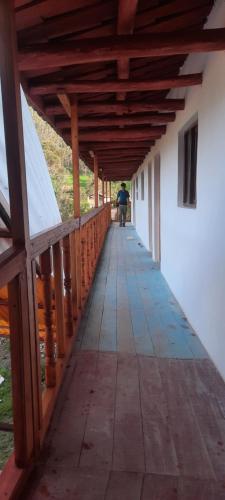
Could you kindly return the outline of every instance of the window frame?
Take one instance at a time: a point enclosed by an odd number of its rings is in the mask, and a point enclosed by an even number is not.
[[[180,131],[178,135],[178,207],[183,208],[195,209],[197,206],[197,176],[198,168],[197,170],[198,158],[198,116],[196,113],[184,126]],[[193,154],[191,146],[194,143],[190,139],[192,135],[192,131],[197,127],[197,133],[192,137],[197,137],[197,140],[195,142],[195,155],[196,159],[194,169],[194,171],[192,162],[190,161],[188,166],[186,166],[187,157]],[[195,198],[193,202],[190,202],[190,195],[194,188],[195,194]],[[186,150],[189,146],[189,152]],[[194,178],[194,186],[193,183],[193,176]]]

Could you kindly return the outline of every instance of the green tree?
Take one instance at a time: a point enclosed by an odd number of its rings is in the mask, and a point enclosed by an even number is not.
[[[61,215],[63,221],[73,216],[73,189],[72,166],[72,154],[71,149],[47,122],[45,122],[31,107],[31,112],[42,147],[44,152],[52,182],[59,208]],[[81,188],[81,215],[91,209],[88,198],[91,193],[93,182],[93,175],[83,161],[79,159],[79,166],[81,178],[85,180]]]

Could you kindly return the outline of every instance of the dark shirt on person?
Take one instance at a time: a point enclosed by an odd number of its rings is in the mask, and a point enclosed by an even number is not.
[[[120,190],[117,195],[117,199],[119,203],[119,205],[127,205],[128,199],[129,201],[129,196],[130,196],[128,191],[126,190]]]

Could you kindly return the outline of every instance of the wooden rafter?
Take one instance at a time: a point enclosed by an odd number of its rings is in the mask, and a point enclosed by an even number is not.
[[[92,132],[83,132],[83,131],[79,133],[79,138],[80,142],[88,142],[92,141],[96,142],[125,141],[123,140],[130,141],[137,140],[141,141],[145,141],[149,139],[157,139],[166,132],[166,126],[160,126],[158,127],[147,127],[140,129],[129,130],[125,129],[121,130],[118,129],[114,130],[110,130],[98,131],[96,130]]]
[[[110,146],[110,150],[123,150],[125,151],[138,148],[140,151],[140,149],[144,150],[148,150],[149,147],[154,145],[154,141],[150,140],[151,141],[143,141],[140,143],[124,141],[123,139],[123,141],[119,141],[111,144]],[[80,144],[80,150],[81,152],[86,151],[109,151],[108,145],[104,143],[106,142],[98,142],[96,145],[95,143],[90,141],[89,143],[84,145]]]
[[[164,78],[147,80],[109,81],[102,81],[98,82],[88,81],[78,81],[74,83],[67,83],[58,85],[57,83],[33,86],[30,90],[31,95],[37,95],[58,94],[63,93],[72,94],[92,92],[93,93],[121,92],[128,92],[158,90],[166,90],[170,88],[176,88],[194,85],[198,85],[202,83],[202,73],[197,73],[195,74],[182,75],[171,78]]]
[[[79,127],[84,128],[90,127],[91,128],[99,127],[124,126],[142,125],[144,124],[148,125],[157,124],[165,124],[171,122],[175,120],[175,113],[163,113],[156,115],[144,115],[132,117],[132,116],[125,117],[111,118],[103,118],[89,119],[87,118],[79,119]],[[69,120],[58,120],[56,123],[57,127],[62,128],[70,128],[71,124],[70,124]]]
[[[94,39],[90,42],[89,40],[77,40],[76,43],[72,42],[56,42],[49,44],[37,44],[32,46],[20,48],[18,57],[19,67],[21,71],[25,71],[35,69],[63,67],[74,64],[81,64],[102,61],[109,61],[116,60],[120,58],[135,58],[158,57],[199,52],[217,51],[225,49],[225,28],[207,30],[165,33],[159,33],[140,35],[124,35]]]
[[[124,114],[147,113],[157,111],[165,112],[168,111],[175,111],[184,109],[185,102],[184,99],[164,99],[158,100],[156,99],[155,101],[150,103],[143,101],[138,102],[134,102],[117,103],[109,104],[108,102],[102,103],[91,102],[87,103],[79,103],[78,112],[80,116],[84,115],[97,114]],[[64,108],[58,104],[53,105],[45,106],[46,113],[49,115],[62,115]]]

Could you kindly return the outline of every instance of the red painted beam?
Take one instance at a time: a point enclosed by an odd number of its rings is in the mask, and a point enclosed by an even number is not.
[[[140,125],[165,124],[171,122],[175,120],[175,113],[162,113],[157,115],[147,116],[149,115],[137,116],[133,117],[132,115],[127,117],[109,118],[101,118],[89,119],[87,118],[79,119],[79,127],[83,128],[90,127],[90,128],[95,127],[127,126]],[[63,128],[69,128],[70,130],[71,125],[70,120],[66,119],[64,120],[58,120],[56,123],[56,127]]]
[[[171,78],[164,78],[145,80],[111,81],[80,81],[78,80],[73,83],[64,83],[60,84],[56,83],[46,84],[39,84],[31,87],[29,91],[31,95],[65,94],[94,93],[129,92],[137,92],[157,90],[167,90],[171,88],[177,88],[189,86],[198,85],[202,83],[202,73],[197,73],[195,74],[182,75]]]
[[[119,151],[125,150],[123,151],[138,149],[147,150],[150,148],[149,147],[153,146],[155,142],[153,140],[141,141],[142,142],[136,141],[132,142],[122,140],[124,141],[113,142],[110,144],[110,148],[105,142],[97,142],[99,143],[92,142],[85,144],[87,143],[81,143],[79,148],[81,152],[86,151],[97,151],[95,152],[101,151],[105,151],[109,152],[112,150],[121,150]]]
[[[109,102],[103,103],[90,102],[84,104],[78,103],[78,112],[79,116],[85,115],[96,114],[130,114],[160,111],[162,112],[171,111],[183,110],[185,106],[185,102],[184,99],[164,99],[162,100],[156,100],[151,103],[141,101],[132,103],[127,102],[122,104],[121,103],[111,104],[107,103]],[[44,111],[49,115],[60,115],[64,114],[64,108],[59,104],[56,105],[46,106]]]
[[[117,130],[111,130],[87,132],[79,132],[79,142],[88,142],[92,141],[97,142],[116,142],[125,140],[127,141],[131,141],[135,140],[140,141],[145,141],[149,139],[156,139],[160,138],[162,134],[166,132],[166,126],[161,126],[157,127],[147,127],[140,129],[129,130],[125,129]],[[110,150],[110,144],[109,146]]]
[[[89,40],[80,40],[63,42],[41,43],[32,46],[24,47],[19,47],[18,61],[20,70],[25,71],[49,68],[62,67],[77,64],[116,60],[120,58],[140,58],[159,57],[196,52],[208,52],[212,51],[225,50],[225,28],[217,28],[219,29],[185,31],[168,33],[159,33],[139,35],[123,35],[100,38]]]

